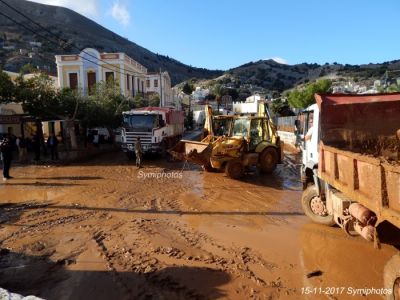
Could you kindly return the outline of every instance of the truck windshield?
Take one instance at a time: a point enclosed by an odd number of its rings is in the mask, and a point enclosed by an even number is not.
[[[124,125],[135,130],[144,131],[150,131],[154,128],[157,127],[156,121],[158,116],[154,115],[124,115]]]

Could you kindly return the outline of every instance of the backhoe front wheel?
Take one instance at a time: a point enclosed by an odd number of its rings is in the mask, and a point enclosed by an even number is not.
[[[274,171],[275,170],[278,163],[278,154],[277,150],[271,147],[269,147],[264,150],[260,155],[259,163],[260,165],[260,171],[263,173],[270,173]]]
[[[235,159],[230,161],[226,164],[225,170],[225,174],[230,177],[234,179],[238,179],[244,176],[244,169],[241,161],[237,159]]]
[[[326,206],[326,202],[322,200],[320,196],[318,196],[316,187],[313,185],[309,185],[306,190],[303,191],[302,198],[302,207],[304,212],[313,222],[329,226],[331,226],[335,224],[333,216],[328,213]]]

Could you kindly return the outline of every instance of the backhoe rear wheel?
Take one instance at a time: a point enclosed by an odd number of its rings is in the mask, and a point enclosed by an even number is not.
[[[244,176],[244,169],[242,163],[239,159],[235,159],[230,161],[226,164],[225,170],[225,174],[230,177],[234,179],[238,179]]]
[[[260,165],[260,171],[263,173],[269,173],[273,172],[276,168],[278,161],[278,155],[277,150],[271,147],[269,147],[264,150],[260,155],[259,163]]]
[[[333,216],[329,214],[327,210],[325,201],[322,200],[320,196],[318,196],[317,191],[315,185],[310,185],[303,191],[302,198],[302,207],[304,212],[313,222],[329,226],[333,226],[335,223]]]

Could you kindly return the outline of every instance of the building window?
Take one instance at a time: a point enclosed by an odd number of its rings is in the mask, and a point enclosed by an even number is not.
[[[135,96],[135,89],[134,82],[135,84],[134,80],[134,76],[132,76],[132,96]]]
[[[107,72],[106,71],[105,76],[107,82],[112,81],[114,81],[114,72]]]
[[[137,87],[139,93],[140,91],[140,80],[141,79],[137,78]]]
[[[130,76],[128,73],[126,76],[127,82],[126,80],[127,84],[127,90],[130,90]]]
[[[144,81],[141,81],[141,85],[142,93],[144,93]]]
[[[150,80],[146,80],[146,87],[149,88],[150,88]]]
[[[94,90],[95,90],[96,80],[96,73],[94,72],[88,72],[87,75],[88,84],[88,88],[89,94],[93,94]]]
[[[157,88],[158,86],[158,79],[155,79],[154,82],[154,87]]]
[[[76,73],[69,73],[69,87],[74,90],[77,89],[78,85],[78,74]]]

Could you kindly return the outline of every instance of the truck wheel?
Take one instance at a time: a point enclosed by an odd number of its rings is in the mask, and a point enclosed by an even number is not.
[[[384,271],[384,288],[389,291],[393,291],[392,292],[391,294],[386,294],[386,299],[389,300],[400,300],[400,253],[397,253],[389,260],[385,266]]]
[[[317,191],[315,185],[310,185],[303,191],[302,198],[302,207],[304,212],[313,222],[325,225],[331,226],[335,224],[333,216],[329,215],[326,208],[325,202],[318,196]]]
[[[260,155],[259,164],[260,162],[260,171],[263,173],[269,173],[273,172],[276,168],[278,161],[278,154],[276,150],[276,149],[269,147],[264,150]]]
[[[238,179],[244,176],[244,171],[243,166],[240,160],[235,159],[230,161],[226,164],[225,170],[225,174],[230,177],[234,179]]]

